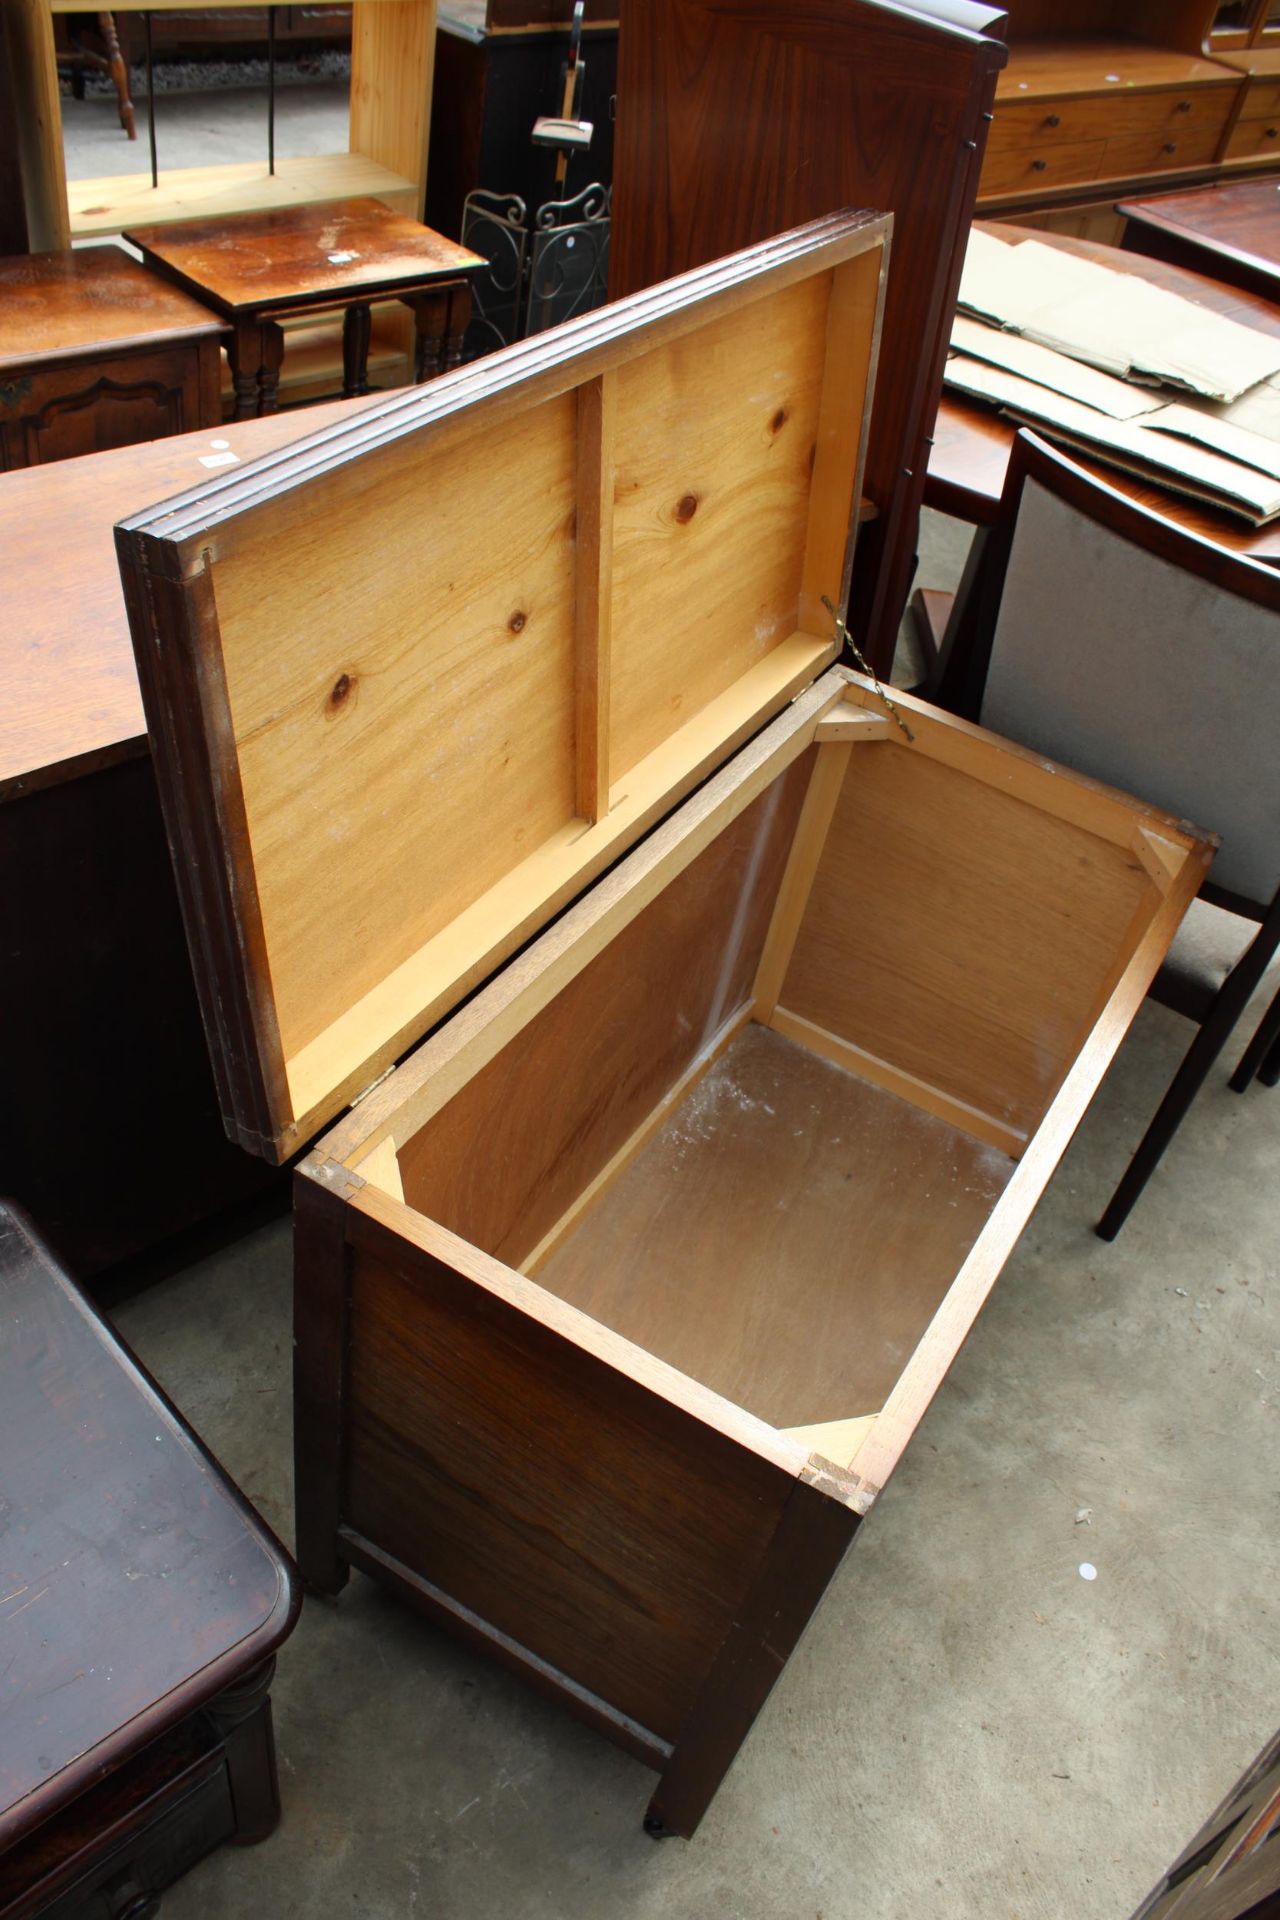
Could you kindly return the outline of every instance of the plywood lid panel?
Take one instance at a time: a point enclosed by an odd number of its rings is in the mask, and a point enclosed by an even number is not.
[[[284,1159],[834,656],[834,633],[820,597],[844,603],[882,296],[885,218],[850,213],[813,224],[478,362],[124,523],[116,533],[161,793],[228,1127],[249,1148]]]

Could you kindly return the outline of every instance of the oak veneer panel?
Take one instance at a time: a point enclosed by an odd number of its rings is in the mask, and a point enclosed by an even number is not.
[[[359,509],[382,558],[378,566],[353,565],[354,527],[334,510],[347,488],[320,483],[312,511],[295,525],[286,567],[270,526],[247,532],[232,564],[215,566],[214,578],[241,780],[284,1053],[293,1055],[574,815],[573,706],[574,573],[572,545],[577,447],[575,403],[571,394],[543,405],[512,460],[509,433],[494,427],[449,450],[434,449],[416,484],[402,456],[366,482]],[[299,831],[299,796],[306,793],[306,815],[318,823],[315,833]]]
[[[353,1224],[345,1516],[353,1529],[429,1579],[434,1587],[659,1738],[673,1741],[766,1549],[793,1483],[791,1475],[623,1374],[547,1325],[363,1216]]]
[[[1013,1171],[1010,1158],[752,1022],[739,1035],[538,1273],[541,1285],[753,1413],[779,1427],[820,1424],[880,1409]]]
[[[812,753],[803,756],[729,827],[420,1132],[399,1147],[400,1174],[409,1204],[511,1266],[520,1265],[748,997],[812,764]]]
[[[712,333],[677,341],[618,372],[613,591],[613,779],[617,781],[665,737],[673,724],[699,710],[796,629],[823,375],[831,276],[822,274],[734,315]],[[839,600],[841,553],[827,592]]]
[[[1019,1131],[1031,1134],[1084,1038],[1083,1031],[1150,883],[1137,855],[1014,798],[1009,792],[888,743],[857,749],[840,798],[780,997],[780,1005]]]

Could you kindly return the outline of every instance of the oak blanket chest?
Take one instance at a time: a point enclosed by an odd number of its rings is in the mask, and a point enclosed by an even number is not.
[[[889,222],[850,213],[814,223],[501,353],[128,522],[117,535],[163,801],[228,1128],[250,1149],[283,1160],[346,1111],[300,1166],[296,1190],[297,1555],[309,1583],[335,1592],[355,1565],[540,1684],[660,1771],[649,1830],[692,1833],[833,1572],[954,1357],[1124,1032],[1210,859],[1209,840],[1163,815],[904,697],[892,712],[873,684],[839,667],[831,605],[845,605]]]

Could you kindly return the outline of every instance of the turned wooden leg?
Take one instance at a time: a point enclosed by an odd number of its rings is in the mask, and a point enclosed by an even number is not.
[[[235,1820],[234,1844],[254,1844],[268,1837],[278,1824],[280,1811],[278,1783],[269,1692],[275,1669],[275,1658],[270,1658],[204,1708],[223,1740]]]
[[[404,303],[412,312],[415,328],[413,379],[415,384],[420,384],[443,371],[442,357],[446,319],[443,296],[437,293],[405,297]]]
[[[119,43],[113,15],[110,11],[101,11],[98,15],[99,27],[106,45],[109,68],[117,92],[119,120],[131,141],[136,139],[134,107],[130,97],[128,74]]]
[[[227,341],[227,351],[233,380],[234,398],[233,418],[238,421],[255,417],[258,410],[259,390],[258,377],[261,354],[262,329],[256,321],[236,322]]]
[[[275,321],[263,320],[260,324],[259,366],[257,375],[258,391],[257,413],[261,416],[274,414],[278,409],[279,377],[284,355],[284,337],[282,328]]]
[[[367,371],[371,334],[371,311],[368,303],[356,302],[346,307],[343,324],[343,397],[356,397],[369,393]]]

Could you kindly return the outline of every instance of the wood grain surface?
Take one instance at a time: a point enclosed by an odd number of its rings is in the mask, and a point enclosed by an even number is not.
[[[943,360],[997,74],[1007,55],[995,32],[1003,16],[986,8],[991,35],[862,0],[812,0],[802,8],[724,0],[622,0],[609,288],[615,298],[840,206],[869,206],[893,212],[895,230],[863,490],[878,508],[878,519],[861,533],[853,587],[854,631],[881,671],[887,670],[912,568],[930,428],[941,390]]]
[[[1008,1158],[754,1023],[742,1032],[538,1274],[541,1284],[755,1414],[781,1427],[827,1423],[880,1408],[1013,1170]]]
[[[780,996],[780,1006],[833,1032],[1029,1138],[1079,1045],[1081,1022],[1108,974],[1142,897],[1153,887],[1137,855],[907,748],[887,743],[854,750]]]
[[[91,348],[101,356],[118,347],[222,333],[224,324],[209,308],[150,272],[119,246],[103,245],[0,260],[0,370],[5,371],[37,361],[41,364]]]
[[[112,533],[115,521],[198,483],[227,452],[238,465],[372,405],[373,396],[91,455],[6,475],[0,490],[0,548],[5,554],[5,618],[0,624],[0,659],[7,691],[0,707],[0,801],[145,751],[145,723]]]
[[[323,305],[357,289],[373,298],[406,286],[421,286],[474,273],[483,263],[478,255],[374,199],[349,199],[318,206],[294,206],[164,226],[131,226],[123,236],[141,251],[148,266],[229,317],[281,306]]]
[[[425,1127],[400,1146],[400,1169],[408,1204],[510,1265],[519,1266],[737,1010],[745,1007],[809,771],[807,754],[762,795]]]

